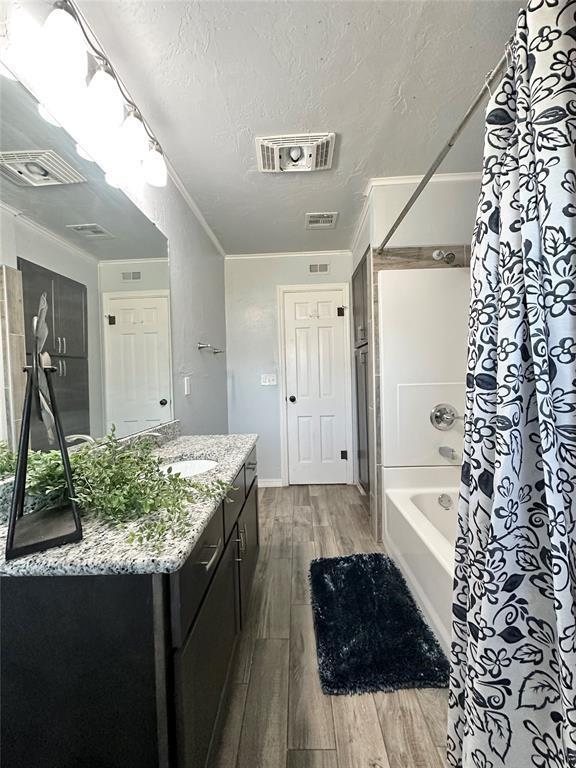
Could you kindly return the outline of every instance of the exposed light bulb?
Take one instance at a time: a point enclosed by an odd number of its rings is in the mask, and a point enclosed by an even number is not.
[[[107,171],[105,174],[105,179],[109,186],[116,188],[121,188],[121,180],[120,175],[112,171]]]
[[[4,60],[11,71],[29,87],[33,90],[43,78],[43,60],[41,38],[42,28],[32,17],[29,13],[19,6],[12,6],[7,23],[8,45],[3,55]]]
[[[85,86],[88,69],[88,59],[85,39],[79,24],[70,12],[60,7],[55,7],[48,16],[43,26],[42,34],[46,65],[48,69],[50,79],[65,84],[72,82]]]
[[[143,161],[149,150],[149,137],[141,119],[132,111],[125,119],[119,131],[119,139],[122,153],[134,161],[139,163]]]
[[[0,76],[10,80],[16,80],[16,78],[14,74],[0,61]]]
[[[100,125],[112,128],[117,127],[121,124],[124,118],[124,99],[113,76],[101,67],[95,73],[88,86],[88,101],[93,118]]]
[[[152,186],[163,187],[167,185],[167,170],[166,163],[158,145],[154,144],[150,149],[146,155],[143,162],[143,172],[145,181]]]
[[[86,160],[91,162],[95,162],[94,158],[90,155],[90,154],[81,144],[77,143],[75,147],[76,149],[77,154],[82,158]]]

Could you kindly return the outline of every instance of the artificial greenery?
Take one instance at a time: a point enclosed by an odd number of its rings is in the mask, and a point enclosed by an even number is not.
[[[206,483],[185,478],[178,473],[162,471],[162,460],[154,454],[154,443],[146,438],[130,441],[118,441],[113,432],[95,444],[86,444],[70,452],[70,462],[73,476],[75,500],[82,513],[93,513],[111,527],[128,526],[128,541],[142,544],[151,543],[160,548],[167,538],[185,535],[188,527],[188,505],[210,499],[220,499],[226,495],[229,486],[219,480]],[[30,451],[28,461],[27,494],[36,509],[61,506],[67,499],[67,488],[59,451],[42,452]]]
[[[0,442],[0,480],[3,480],[15,474],[16,467],[16,455],[8,446],[6,442]]]

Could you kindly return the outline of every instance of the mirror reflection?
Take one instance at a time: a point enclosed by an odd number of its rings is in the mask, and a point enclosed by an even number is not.
[[[78,154],[74,140],[60,127],[41,118],[36,100],[19,82],[0,76],[0,311],[2,362],[0,370],[5,397],[0,398],[0,439],[15,447],[18,439],[25,383],[22,367],[31,361],[33,319],[43,292],[48,298],[48,336],[45,347],[56,370],[53,380],[65,435],[101,437],[115,425],[117,435],[123,436],[173,419],[170,349],[170,308],[167,240],[122,191],[109,185],[99,166]],[[31,430],[31,447],[39,450],[54,448],[37,414]]]

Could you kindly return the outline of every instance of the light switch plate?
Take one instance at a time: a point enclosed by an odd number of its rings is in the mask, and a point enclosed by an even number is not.
[[[266,374],[261,374],[261,386],[277,386],[277,378],[276,374],[272,373]]]
[[[184,375],[184,395],[187,396],[191,395],[191,391],[192,387],[191,382],[191,377],[190,375],[186,375],[185,377]]]

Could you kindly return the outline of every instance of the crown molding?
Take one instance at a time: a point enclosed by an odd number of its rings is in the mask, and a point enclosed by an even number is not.
[[[225,256],[226,260],[247,260],[262,259],[285,258],[297,257],[316,258],[337,258],[351,255],[351,251],[347,249],[343,250],[317,251],[276,252],[259,253],[241,254],[228,254]]]
[[[125,259],[99,259],[98,262],[99,266],[109,264],[117,265],[124,264],[134,265],[135,264],[166,263],[169,263],[169,257],[151,257],[153,258]]]
[[[406,184],[417,184],[422,180],[423,175],[408,175],[406,176],[377,177],[369,179],[364,194],[367,198],[374,187],[391,186]],[[481,172],[462,172],[458,173],[440,173],[436,174],[430,179],[428,183],[445,183],[454,182],[458,183],[469,182],[479,182],[482,176]]]

